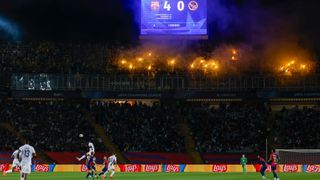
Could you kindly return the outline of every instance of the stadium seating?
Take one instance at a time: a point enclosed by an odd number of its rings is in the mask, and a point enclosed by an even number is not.
[[[132,105],[128,104],[122,104],[124,105],[110,103],[110,104],[99,103],[91,106],[91,110],[95,118],[96,116],[96,121],[104,127],[107,134],[111,135],[115,144],[117,144],[121,151],[130,152],[183,152],[185,149],[183,139],[177,132],[177,125],[175,115],[175,109],[166,105],[158,105],[156,104],[151,107],[141,104],[136,104]]]
[[[320,113],[319,109],[313,109],[309,108],[297,109],[299,108],[288,109],[284,108],[276,117],[278,137],[282,139],[282,141],[281,146],[285,149],[289,148],[290,149],[316,149],[320,148],[320,135],[319,128],[320,130],[320,125],[319,121]]]
[[[221,106],[218,108],[207,106],[203,106],[191,105],[185,108],[183,113],[194,133],[194,137],[197,143],[196,148],[198,151],[207,153],[214,152],[233,152],[237,150],[240,151],[253,151],[258,152],[263,150],[264,144],[264,140],[267,136],[266,131],[266,123],[269,115],[268,108],[256,105],[245,105],[242,103],[238,103],[227,107]],[[257,139],[263,140],[258,142]]]
[[[213,106],[194,103],[176,104],[162,104],[146,105],[137,103],[133,104],[119,104],[103,102],[96,102],[92,103],[84,101],[43,101],[1,100],[0,119],[1,124],[10,124],[20,136],[29,139],[38,152],[46,152],[49,157],[57,162],[65,163],[60,152],[75,152],[79,154],[85,150],[86,142],[93,141],[98,152],[107,153],[102,140],[88,122],[90,117],[104,128],[106,134],[128,160],[136,163],[140,162],[149,163],[174,161],[175,163],[191,161],[186,149],[186,145],[180,131],[178,124],[182,122],[180,118],[184,119],[190,128],[190,132],[195,140],[195,150],[202,153],[202,159],[207,163],[223,163],[219,157],[223,157],[230,163],[236,163],[239,153],[246,152],[250,154],[264,151],[265,143],[265,137],[274,138],[274,144],[282,148],[319,148],[319,123],[318,125],[319,110],[307,108],[301,109],[294,108],[271,113],[269,105],[258,103],[251,104],[235,103],[227,105]],[[0,151],[9,151],[21,145],[18,138],[1,125],[1,140],[3,144]],[[79,138],[80,133],[84,134],[85,138]],[[227,151],[232,154],[224,155]]]
[[[84,151],[86,147],[86,143],[90,141],[95,142],[97,150],[103,150],[101,141],[90,128],[90,126],[86,120],[84,104],[74,103],[67,103],[56,101],[45,102],[43,101],[16,101],[5,101],[6,106],[1,112],[0,122],[5,122],[11,124],[20,135],[25,138],[30,140],[30,143],[39,151]],[[79,138],[80,133],[86,134],[85,138]],[[17,138],[13,142],[17,144]],[[6,146],[9,147],[18,148],[14,146]]]

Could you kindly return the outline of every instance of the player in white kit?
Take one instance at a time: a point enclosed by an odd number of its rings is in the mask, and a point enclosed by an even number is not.
[[[14,172],[15,167],[16,168],[19,168],[20,167],[20,163],[18,157],[19,150],[15,150],[11,156],[13,158],[14,158],[12,165],[12,168],[10,170],[4,171],[3,172],[4,177],[6,174]]]
[[[117,162],[117,158],[115,154],[111,155],[113,156],[108,157],[108,169],[104,174],[103,180],[104,178],[107,174],[108,172],[112,172],[110,176],[110,179],[113,179],[113,175],[115,174],[115,166],[114,166]]]
[[[33,147],[26,143],[26,144],[20,147],[18,155],[20,160],[21,166],[21,173],[20,171],[21,176],[21,180],[27,180],[27,177],[31,172],[32,158],[37,155],[36,154],[35,149]]]

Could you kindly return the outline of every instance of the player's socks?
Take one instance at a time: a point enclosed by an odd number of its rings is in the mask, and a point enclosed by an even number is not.
[[[112,176],[116,173],[115,172],[114,170],[111,174],[111,177],[114,177]]]
[[[277,180],[278,178],[277,173],[274,171],[273,170],[274,180]]]
[[[23,173],[21,176],[21,180],[24,180],[25,179]]]
[[[267,178],[264,176],[262,176],[262,179],[265,180]]]
[[[87,173],[86,178],[87,180],[88,178],[91,174],[92,173]]]

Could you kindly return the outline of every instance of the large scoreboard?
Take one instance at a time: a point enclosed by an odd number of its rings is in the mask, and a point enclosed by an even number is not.
[[[177,35],[190,36],[194,35],[207,36],[207,0],[141,0],[141,36],[156,35]]]

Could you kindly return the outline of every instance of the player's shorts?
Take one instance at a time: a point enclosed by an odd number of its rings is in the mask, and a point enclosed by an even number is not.
[[[17,167],[21,166],[20,165],[20,163],[18,159],[14,159],[12,164],[12,168]]]
[[[264,163],[261,167],[260,172],[265,172],[267,168],[267,165],[265,164]]]
[[[102,173],[108,172],[106,171],[108,170],[107,167],[105,167],[102,169]]]
[[[271,169],[272,171],[276,171],[277,169],[277,164],[272,163],[271,165]]]
[[[96,167],[95,166],[91,166],[91,169],[95,171],[96,171]]]
[[[88,170],[91,170],[92,168],[92,167],[90,162],[89,161],[86,165]]]
[[[25,174],[30,174],[31,172],[31,165],[29,164],[21,164],[21,172]]]
[[[114,165],[109,164],[108,167],[108,171],[112,170],[113,172],[115,169]]]

